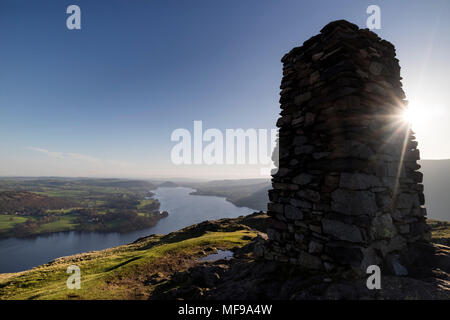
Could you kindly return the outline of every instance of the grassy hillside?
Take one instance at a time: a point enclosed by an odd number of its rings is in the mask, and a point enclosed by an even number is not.
[[[224,197],[229,201],[239,207],[247,207],[256,210],[264,211],[267,209],[268,195],[267,191],[271,188],[271,183],[269,179],[241,179],[239,180],[223,180],[211,181],[203,183],[189,184],[188,186],[196,189],[195,195],[207,195]]]
[[[425,200],[425,204],[429,217],[434,219],[450,221],[450,213],[448,209],[450,208],[450,199],[449,195],[450,185],[450,159],[444,160],[422,160],[418,162],[423,167],[419,170],[424,174]]]
[[[450,222],[445,221],[441,221],[430,219],[426,220],[430,226],[432,230],[432,240],[434,243],[441,244],[448,246],[450,246]]]
[[[28,271],[11,274],[0,274],[0,299],[147,299],[162,296],[170,296],[172,291],[178,290],[177,284],[185,278],[178,276],[190,268],[203,265],[199,259],[214,252],[218,249],[237,251],[257,236],[260,232],[265,230],[268,216],[264,214],[254,214],[249,216],[233,219],[225,219],[197,224],[167,235],[154,235],[138,240],[134,243],[100,251],[86,253],[57,259],[45,265],[40,266]],[[450,243],[450,223],[435,221],[429,221],[433,231],[433,243]],[[81,270],[81,290],[69,290],[66,286],[68,275],[66,271],[69,265],[78,265]],[[215,276],[209,270],[206,275]],[[189,273],[189,277],[194,276]]]
[[[198,224],[164,236],[156,235],[141,239],[131,244],[95,252],[91,252],[57,259],[45,265],[37,267],[29,271],[13,274],[0,274],[0,299],[145,299],[150,297],[155,289],[164,284],[176,272],[183,271],[197,263],[199,258],[220,249],[224,250],[242,247],[257,235],[257,231],[253,230],[249,227],[238,223],[240,219],[234,220],[226,219],[221,221]],[[65,272],[70,265],[77,265],[81,269],[82,285],[80,290],[69,290],[65,284],[69,275]]]

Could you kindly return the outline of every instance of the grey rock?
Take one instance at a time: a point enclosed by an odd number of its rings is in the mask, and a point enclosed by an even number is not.
[[[300,209],[295,207],[291,205],[286,205],[285,210],[285,214],[286,218],[293,220],[301,220],[303,219],[303,215]]]
[[[281,234],[277,231],[275,229],[269,228],[267,230],[267,234],[270,240],[271,239],[276,241],[280,241],[281,239]]]
[[[298,199],[292,199],[290,202],[292,205],[298,208],[305,209],[310,209],[312,208],[312,204],[310,202]]]
[[[299,263],[302,267],[309,269],[319,270],[322,269],[322,262],[320,258],[316,256],[310,254],[304,251],[301,251],[298,264]]]
[[[390,214],[383,214],[385,215],[378,216],[372,219],[370,231],[372,239],[390,239],[394,237],[397,233],[396,228],[394,225],[391,217]]]
[[[331,208],[334,211],[345,214],[356,215],[373,215],[377,210],[377,206],[375,196],[372,192],[366,191],[355,191],[339,189],[334,191],[331,195],[332,199]]]
[[[376,62],[372,62],[369,67],[369,71],[374,75],[380,75],[381,72],[383,68],[383,65],[380,63]]]
[[[294,103],[298,105],[302,104],[303,102],[308,101],[311,97],[311,92],[307,92],[305,93],[300,95],[294,98]]]
[[[397,208],[410,210],[414,207],[419,207],[420,205],[419,199],[417,195],[418,194],[411,194],[403,193],[399,195],[398,196],[396,206]]]
[[[322,219],[322,228],[324,233],[333,236],[337,239],[352,242],[363,242],[363,238],[361,232],[359,228],[353,225],[346,224],[340,221],[336,220]]]
[[[340,187],[353,190],[366,190],[373,187],[379,187],[383,185],[379,178],[375,176],[362,173],[352,173],[342,172],[340,178]]]
[[[323,249],[323,245],[317,242],[313,241],[312,240],[309,244],[309,253],[321,253]]]
[[[313,176],[309,174],[303,173],[301,173],[301,174],[293,178],[293,183],[300,185],[304,185],[308,184],[313,180]]]
[[[309,189],[301,189],[301,190],[297,192],[298,196],[304,199],[314,202],[318,202],[320,199],[320,194],[316,191]]]

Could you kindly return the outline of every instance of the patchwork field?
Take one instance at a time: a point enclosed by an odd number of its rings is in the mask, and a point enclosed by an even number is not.
[[[155,189],[155,185],[147,181],[137,180],[107,179],[36,178],[2,178],[0,182],[0,237],[24,237],[55,232],[76,230],[85,231],[108,231],[125,232],[153,226],[161,219],[165,217],[168,213],[160,214],[159,209],[160,204],[158,200],[152,198],[151,190]]]

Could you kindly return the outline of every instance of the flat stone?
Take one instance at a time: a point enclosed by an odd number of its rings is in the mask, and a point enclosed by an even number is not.
[[[322,222],[322,228],[324,233],[331,235],[340,240],[352,242],[363,242],[363,238],[359,228],[353,225],[346,224],[340,221],[335,220],[323,219]]]
[[[330,157],[331,159],[338,158],[351,158],[362,159],[366,160],[370,159],[374,156],[374,152],[366,145],[356,141],[350,141],[348,140],[343,143],[336,145],[335,149],[331,152]]]
[[[268,210],[274,212],[283,214],[284,212],[284,208],[283,204],[275,203],[268,203]]]
[[[312,56],[312,60],[315,61],[319,60],[322,56],[323,56],[324,52],[319,52],[321,53],[317,53],[313,55]]]
[[[376,187],[383,186],[379,178],[375,176],[362,173],[352,173],[342,172],[340,178],[340,187],[353,190],[366,190],[372,187]]]
[[[307,142],[308,140],[306,136],[296,136],[293,141],[293,144],[296,146],[301,146]]]
[[[304,185],[308,184],[313,180],[313,176],[309,174],[305,173],[301,173],[301,174],[293,178],[293,183],[300,185]]]
[[[297,192],[298,196],[305,199],[313,202],[317,202],[320,200],[320,196],[319,192],[309,189],[302,189]]]
[[[299,262],[300,266],[305,267],[303,268],[318,270],[322,269],[322,262],[320,258],[316,256],[310,254],[304,251],[301,251],[299,259]]]
[[[380,63],[376,62],[371,62],[370,66],[369,67],[369,71],[374,75],[380,75],[384,66]]]
[[[297,208],[291,205],[286,205],[285,208],[285,214],[286,218],[293,220],[302,220],[303,218],[303,214],[300,209]]]
[[[303,145],[295,148],[295,153],[296,155],[303,154],[310,154],[314,149],[315,148],[311,145]]]
[[[329,152],[317,152],[312,154],[314,159],[318,160],[319,159],[325,158],[331,153]]]
[[[331,209],[336,212],[353,215],[371,215],[377,212],[377,206],[375,196],[372,192],[366,191],[355,191],[339,189],[332,192],[331,196],[333,201],[331,203]]]
[[[294,98],[294,102],[295,104],[300,105],[304,102],[309,100],[311,97],[311,92],[307,92],[305,93],[300,95]]]
[[[406,225],[400,225],[398,228],[399,232],[402,234],[406,234],[410,232],[410,228],[408,224],[404,224]]]
[[[315,241],[311,241],[309,244],[309,253],[321,253],[323,249],[323,245],[322,244]]]
[[[315,72],[311,74],[309,78],[309,82],[311,85],[315,83],[320,80],[320,75],[318,71],[315,71]]]
[[[321,234],[322,230],[321,226],[319,225],[315,225],[311,224],[310,226],[309,224],[309,229],[314,232],[318,234]]]
[[[281,234],[277,231],[275,229],[269,228],[267,230],[267,234],[270,240],[271,239],[276,241],[280,241],[281,239]]]
[[[296,233],[294,236],[295,240],[298,242],[302,242],[304,239],[304,235],[302,234]]]
[[[307,114],[306,112],[305,119],[305,124],[303,125],[308,126],[309,126],[313,124],[315,119],[315,114],[310,112],[308,112]]]
[[[296,199],[291,199],[290,203],[294,206],[298,208],[305,209],[310,209],[312,208],[312,204],[309,202],[304,200]]]
[[[378,216],[372,219],[371,224],[370,230],[371,236],[374,239],[389,239],[394,237],[397,233],[396,227],[394,225],[391,217],[390,214],[383,214],[385,215]]]
[[[414,207],[419,207],[420,205],[419,199],[417,195],[418,194],[411,194],[403,193],[398,196],[397,200],[396,207],[402,209],[406,209],[410,210]]]

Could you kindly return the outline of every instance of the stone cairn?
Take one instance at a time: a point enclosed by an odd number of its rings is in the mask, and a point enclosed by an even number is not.
[[[399,62],[395,57],[395,47],[390,43],[381,39],[374,33],[343,20],[328,23],[318,34],[292,50],[282,58],[283,72],[280,97],[281,115],[277,123],[279,130],[279,168],[272,180],[273,189],[269,191],[268,214],[270,218],[267,242],[262,253],[266,259],[293,263],[307,269],[328,271],[351,270],[364,275],[368,265],[388,266],[396,274],[407,274],[400,258],[411,243],[430,241],[430,233],[426,224],[422,178],[417,161],[420,155],[414,135],[406,122],[402,121],[401,115],[407,107],[401,82]]]

